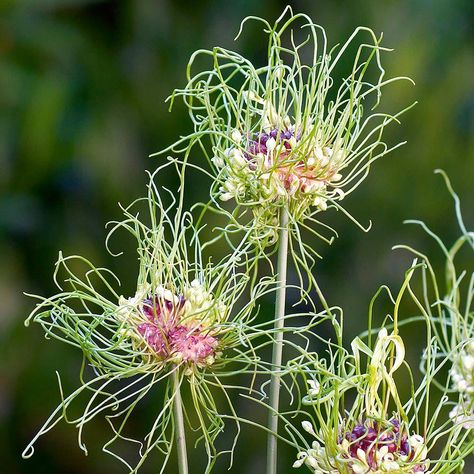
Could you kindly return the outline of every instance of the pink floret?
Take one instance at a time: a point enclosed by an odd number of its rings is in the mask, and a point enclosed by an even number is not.
[[[163,329],[152,323],[143,323],[137,326],[138,331],[143,337],[149,346],[159,355],[163,357],[167,355],[168,351],[168,346],[165,333],[164,334]]]
[[[204,365],[210,356],[214,356],[219,341],[200,326],[190,327],[180,324],[181,311],[185,301],[181,295],[177,304],[173,305],[171,301],[157,297],[145,299],[140,310],[147,320],[136,327],[138,332],[157,356],[164,359],[178,357],[184,361]]]
[[[209,356],[213,356],[218,343],[217,339],[205,333],[201,332],[201,328],[188,328],[184,326],[178,326],[169,333],[169,339],[173,352],[180,354],[185,361],[193,362],[197,363],[204,362]]]

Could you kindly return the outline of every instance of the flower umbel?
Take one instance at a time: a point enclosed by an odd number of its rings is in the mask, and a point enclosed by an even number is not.
[[[299,467],[305,464],[316,474],[382,474],[387,472],[401,474],[413,474],[426,472],[428,468],[427,451],[425,440],[417,434],[409,435],[406,430],[402,428],[399,420],[393,419],[382,424],[372,420],[367,420],[354,426],[351,430],[340,433],[335,444],[330,444],[336,448],[327,449],[320,445],[317,441],[313,442],[311,449],[298,453],[298,459],[292,467]],[[312,424],[304,425],[305,431],[313,432]]]
[[[217,308],[212,294],[204,289],[203,285],[197,280],[193,280],[189,286],[178,296],[161,286],[149,291],[139,290],[134,298],[126,299],[122,297],[119,301],[118,318],[129,324],[135,325],[135,333],[131,332],[140,344],[144,342],[157,358],[166,362],[195,364],[202,367],[213,363],[216,355],[219,329],[215,328],[217,323],[225,321],[227,308],[221,303]]]
[[[229,217],[232,228],[254,229],[254,238],[262,247],[277,241],[279,218],[283,208],[289,211],[291,225],[301,224],[304,220],[325,226],[314,217],[331,206],[339,208],[338,202],[353,191],[366,177],[373,162],[393,149],[384,143],[382,136],[385,127],[402,113],[372,112],[379,104],[385,86],[402,78],[386,79],[382,63],[382,53],[389,50],[381,46],[381,40],[369,28],[359,27],[342,46],[330,47],[324,29],[304,14],[294,14],[289,6],[274,24],[252,17],[243,20],[238,37],[246,24],[255,21],[262,24],[268,43],[268,58],[266,64],[256,65],[237,52],[217,47],[212,50],[200,50],[193,54],[188,64],[186,88],[173,92],[172,99],[182,96],[194,125],[195,132],[158,153],[190,151],[197,144],[200,158],[205,154],[215,176],[210,195],[218,209]],[[234,213],[218,202],[235,200],[238,211]]]
[[[160,451],[164,456],[161,472],[165,471],[173,446],[177,427],[175,409],[182,406],[181,400],[189,400],[181,427],[186,423],[198,434],[207,454],[209,472],[219,453],[214,445],[217,435],[223,431],[226,420],[234,421],[238,435],[240,422],[246,419],[237,416],[229,390],[252,392],[252,387],[228,384],[229,374],[252,377],[256,370],[268,372],[257,354],[259,345],[265,346],[265,338],[272,337],[263,325],[253,326],[256,302],[272,283],[272,278],[263,278],[256,284],[248,285],[251,261],[245,247],[235,248],[223,260],[214,260],[209,246],[201,245],[192,214],[182,209],[182,200],[169,192],[166,206],[154,180],[159,168],[150,181],[148,196],[135,202],[124,210],[125,218],[114,223],[106,241],[110,250],[110,237],[120,228],[130,232],[136,240],[139,259],[137,284],[134,296],[124,297],[118,293],[119,280],[111,271],[96,266],[81,256],[59,257],[56,267],[55,280],[60,289],[60,293],[48,298],[36,297],[41,300],[28,319],[40,323],[47,335],[77,347],[83,352],[84,360],[80,375],[81,386],[64,398],[24,452],[24,457],[32,456],[35,439],[49,431],[61,418],[79,428],[79,446],[87,453],[82,437],[83,426],[102,413],[112,427],[113,435],[103,449],[124,462],[131,472],[136,473],[152,451]],[[128,436],[126,423],[142,399],[158,385],[160,404],[152,404],[156,411],[150,430],[143,438],[134,439]],[[132,465],[112,450],[118,440],[135,443],[138,447],[138,462]],[[80,404],[84,393],[90,396],[81,416],[72,419],[69,406]],[[216,392],[220,394],[219,402],[213,398]],[[229,452],[231,461],[235,439]]]
[[[451,419],[456,423],[461,423],[463,427],[470,430],[474,429],[474,340],[465,345],[459,354],[451,370],[451,376],[453,387],[460,395],[460,402],[451,410],[450,415]]]
[[[243,198],[249,201],[260,202],[285,200],[295,212],[304,213],[309,206],[316,206],[323,210],[327,209],[327,200],[337,195],[341,199],[345,193],[335,185],[343,177],[337,172],[343,163],[343,151],[324,146],[321,139],[297,130],[288,117],[282,121],[288,125],[280,129],[276,127],[281,120],[268,119],[268,124],[262,132],[244,138],[237,130],[231,134],[238,146],[227,150],[228,161],[226,167],[224,160],[214,160],[215,165],[221,166],[224,180],[221,191],[220,199],[224,201],[233,198],[237,200]]]
[[[467,396],[472,399],[474,398],[474,340],[465,345],[464,349],[460,352],[451,371],[451,375],[454,387],[457,391]]]
[[[295,467],[306,465],[314,474],[417,474],[421,473],[446,474],[457,472],[463,465],[465,457],[473,453],[473,437],[461,424],[472,424],[471,408],[465,405],[451,417],[457,417],[456,424],[450,422],[446,408],[452,391],[447,383],[442,385],[434,382],[442,366],[449,362],[450,352],[440,353],[433,335],[434,330],[430,318],[414,318],[407,321],[398,319],[408,295],[409,304],[414,301],[421,307],[412,287],[413,277],[426,268],[415,260],[407,272],[397,295],[393,294],[386,286],[377,292],[369,307],[369,330],[351,342],[351,353],[340,344],[333,350],[328,342],[327,356],[314,355],[311,364],[301,364],[305,395],[301,404],[313,407],[315,413],[306,413],[311,420],[303,422],[303,429],[314,438],[310,444],[300,442]],[[426,340],[421,348],[424,364],[422,376],[416,383],[411,369],[405,358],[405,345],[401,334],[407,325],[421,322],[425,325]],[[394,312],[387,314],[381,327],[374,328],[374,308],[383,290],[387,292]],[[403,379],[411,381],[410,396],[402,396],[399,387]],[[464,360],[457,363],[457,373],[465,373],[465,369],[470,367],[470,359],[464,354]],[[303,438],[302,434],[295,429],[294,439]],[[426,400],[440,400],[429,405]],[[373,331],[379,332],[374,340]],[[466,384],[459,380],[464,389]]]

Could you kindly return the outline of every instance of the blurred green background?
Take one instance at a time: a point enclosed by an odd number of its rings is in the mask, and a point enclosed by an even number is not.
[[[102,453],[97,444],[109,432],[105,423],[98,422],[85,432],[90,452],[86,458],[77,446],[75,428],[62,424],[38,442],[35,457],[23,462],[19,453],[60,399],[54,371],[60,369],[68,389],[75,386],[81,357],[73,348],[43,339],[40,327],[24,328],[23,321],[35,303],[21,292],[49,295],[54,291],[51,275],[58,250],[85,255],[98,265],[106,265],[120,272],[126,288],[132,288],[136,273],[104,251],[105,222],[120,216],[117,203],[127,203],[144,193],[145,169],[153,170],[157,161],[147,157],[191,129],[184,108],[179,106],[169,115],[164,100],[175,87],[183,86],[185,65],[193,50],[218,45],[236,49],[250,56],[261,47],[261,37],[246,36],[234,46],[233,38],[244,15],[258,15],[274,21],[287,3],[274,0],[184,1],[0,0],[0,447],[1,471],[7,473],[118,473],[126,471],[112,458]],[[420,103],[403,117],[403,123],[386,130],[389,143],[407,140],[407,144],[376,164],[365,184],[345,201],[347,208],[364,223],[373,220],[372,231],[366,235],[340,214],[328,213],[327,218],[342,236],[330,248],[319,245],[326,259],[318,265],[319,280],[330,302],[345,308],[348,339],[365,328],[368,299],[383,282],[396,288],[411,260],[407,255],[390,251],[392,244],[409,242],[428,252],[435,248],[431,241],[415,228],[402,225],[403,218],[422,218],[449,242],[458,234],[450,201],[440,178],[431,173],[436,168],[445,168],[466,205],[472,205],[474,173],[474,2],[470,0],[403,0],[399,1],[311,0],[291,2],[296,11],[304,11],[326,28],[331,45],[344,40],[357,25],[365,25],[384,33],[384,45],[396,49],[386,57],[388,75],[409,75],[417,86],[400,85],[387,90],[386,104],[393,109],[402,108],[416,99]],[[235,472],[256,473],[263,470],[265,454],[264,434],[246,430],[238,449]],[[189,182],[191,196],[205,200],[207,189],[196,179]],[[283,451],[282,472],[290,472],[295,453]],[[191,450],[191,467],[199,464],[203,453]],[[474,218],[465,209],[466,219],[472,229]],[[158,472],[156,464],[146,467],[143,472]],[[130,248],[132,242],[125,240],[114,245]],[[139,427],[146,420],[145,414],[133,422]],[[216,471],[225,472],[224,463]],[[143,409],[153,411],[152,403]]]

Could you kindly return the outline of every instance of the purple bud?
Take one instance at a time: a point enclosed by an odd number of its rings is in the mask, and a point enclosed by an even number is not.
[[[172,301],[166,300],[164,300],[164,305],[167,311],[170,312],[173,310],[173,305]]]
[[[351,438],[355,440],[356,439],[360,438],[366,433],[366,429],[365,426],[361,425],[356,425],[352,431],[352,434]]]
[[[399,431],[400,425],[399,421],[396,419],[392,419],[391,421],[390,419],[390,423],[394,426],[394,431],[397,432]]]
[[[178,301],[177,308],[180,309],[183,307],[186,301],[186,299],[181,293],[178,297]]]
[[[408,455],[410,451],[410,447],[408,442],[405,438],[401,443],[400,447],[400,451],[405,455]]]
[[[156,299],[152,299],[148,298],[143,301],[142,307],[142,311],[147,318],[150,322],[154,322],[155,320],[161,316],[161,313],[159,305],[157,303]]]

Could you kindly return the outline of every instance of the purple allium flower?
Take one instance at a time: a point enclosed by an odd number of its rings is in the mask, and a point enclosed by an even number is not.
[[[339,443],[343,457],[349,460],[348,464],[355,474],[366,472],[377,472],[385,470],[400,470],[397,472],[418,473],[425,472],[427,465],[423,462],[426,458],[426,451],[423,438],[417,435],[409,436],[407,432],[400,429],[400,423],[396,418],[383,426],[374,421],[368,421],[357,425],[350,431],[344,433]]]
[[[135,297],[122,302],[123,309],[119,312],[121,319],[125,319],[135,327],[135,337],[139,337],[159,360],[177,363],[183,362],[195,364],[201,366],[212,364],[216,355],[218,344],[216,331],[211,329],[211,324],[223,318],[226,308],[215,303],[214,298],[197,281],[193,281],[189,288],[185,289],[184,294],[176,295],[163,287],[157,287],[152,295],[148,287],[145,292],[146,298],[139,294]],[[129,303],[126,310],[125,302]]]
[[[298,453],[298,460],[294,463],[294,467],[299,467],[304,464],[311,468],[315,474],[335,474],[340,472],[350,474],[379,474],[387,472],[392,472],[400,474],[418,474],[427,472],[429,462],[426,458],[427,450],[424,438],[415,434],[410,436],[406,430],[402,429],[399,420],[395,419],[383,424],[370,420],[357,424],[349,431],[345,431],[337,438],[336,453],[330,452],[315,441],[309,451]],[[313,428],[310,423],[306,422],[302,425],[305,430],[315,435]]]
[[[344,151],[324,144],[319,137],[306,134],[288,121],[284,125],[267,127],[260,133],[243,135],[235,129],[231,139],[239,146],[226,149],[227,163],[219,157],[215,161],[216,166],[223,168],[228,176],[221,189],[221,199],[225,201],[232,198],[242,199],[245,195],[252,201],[275,200],[282,196],[306,202],[305,206],[318,206],[324,211],[329,190],[327,186],[333,187],[341,178],[339,171],[344,159]],[[338,188],[337,193],[342,199],[343,193]]]
[[[137,326],[137,330],[150,347],[151,347],[158,356],[166,357],[168,350],[167,338],[162,328],[157,325],[153,323],[142,323]]]
[[[209,360],[210,357],[214,358],[215,352],[218,342],[216,338],[208,334],[202,327],[190,328],[183,326],[177,326],[170,331],[169,336],[170,345],[174,353],[179,355],[184,361],[198,363]]]

